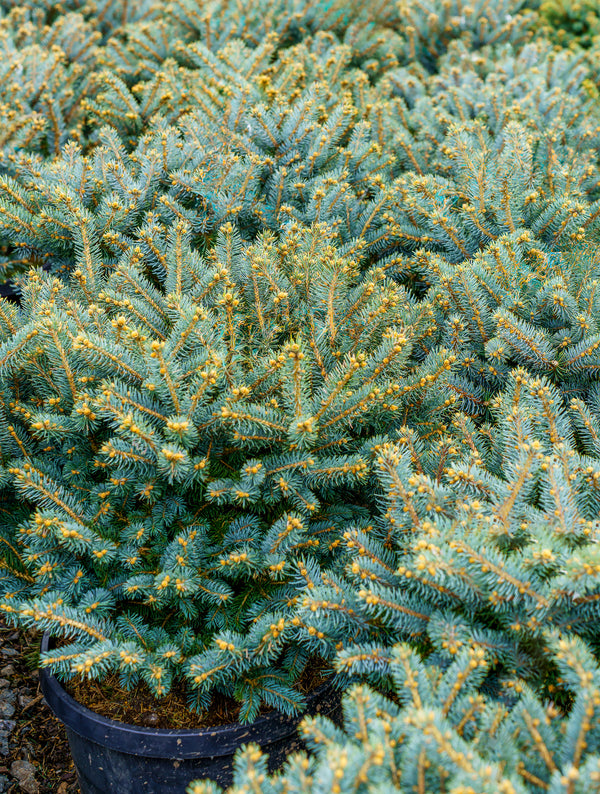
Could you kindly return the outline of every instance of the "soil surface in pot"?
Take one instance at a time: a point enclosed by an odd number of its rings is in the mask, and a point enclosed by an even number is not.
[[[168,695],[157,700],[143,682],[129,691],[120,686],[118,675],[112,675],[101,681],[78,680],[61,682],[66,691],[79,703],[100,715],[132,725],[160,729],[200,729],[229,724],[238,720],[239,705],[235,700],[216,694],[208,711],[199,715],[189,710],[185,686],[176,683]],[[298,683],[298,689],[307,695],[323,683],[328,676],[328,669],[319,659],[310,664]],[[270,708],[260,710],[261,715],[268,713]]]

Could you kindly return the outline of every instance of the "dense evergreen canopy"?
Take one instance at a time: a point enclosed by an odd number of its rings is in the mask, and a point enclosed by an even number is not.
[[[275,779],[255,746],[239,755],[235,792],[411,792],[600,793],[600,610],[600,261],[598,249],[600,226],[600,7],[592,0],[374,0],[139,1],[0,2],[0,261],[4,275],[20,288],[20,304],[0,298],[0,611],[11,621],[51,632],[64,642],[41,661],[63,678],[118,673],[124,686],[148,686],[159,699],[178,680],[188,687],[190,707],[203,712],[217,693],[238,699],[241,720],[252,721],[262,706],[302,712],[301,676],[317,660],[346,691],[343,729],[317,718],[302,727],[314,757],[294,756]],[[190,792],[216,792],[214,784],[196,782]]]

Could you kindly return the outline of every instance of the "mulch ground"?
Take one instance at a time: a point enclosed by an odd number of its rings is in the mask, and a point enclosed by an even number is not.
[[[80,794],[66,736],[63,726],[52,714],[44,702],[39,686],[36,659],[41,637],[31,632],[23,632],[7,627],[0,621],[0,667],[6,668],[7,664],[15,670],[7,674],[8,689],[16,693],[15,712],[11,719],[16,723],[9,736],[8,743],[8,755],[0,754],[0,776],[5,776],[10,781],[5,794],[22,794],[25,790],[10,772],[15,761],[29,761],[35,769],[35,781],[39,794]]]

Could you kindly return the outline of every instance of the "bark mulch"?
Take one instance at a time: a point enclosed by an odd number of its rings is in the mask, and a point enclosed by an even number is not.
[[[80,794],[63,725],[52,715],[44,702],[39,686],[36,659],[41,638],[38,633],[18,631],[0,622],[0,794]]]

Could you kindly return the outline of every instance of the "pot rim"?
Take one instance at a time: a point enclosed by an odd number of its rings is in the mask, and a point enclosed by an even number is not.
[[[57,678],[44,668],[39,669],[40,684],[45,700],[53,712],[67,727],[83,737],[111,749],[127,754],[155,757],[171,757],[181,759],[203,757],[215,757],[232,755],[240,746],[252,742],[260,743],[268,752],[268,744],[285,738],[294,734],[299,723],[308,714],[332,712],[340,701],[331,678],[307,695],[307,709],[299,715],[287,715],[275,710],[246,725],[236,722],[204,729],[158,729],[132,725],[103,716],[77,702],[64,688]],[[49,650],[50,634],[44,633],[41,645],[42,652]]]

